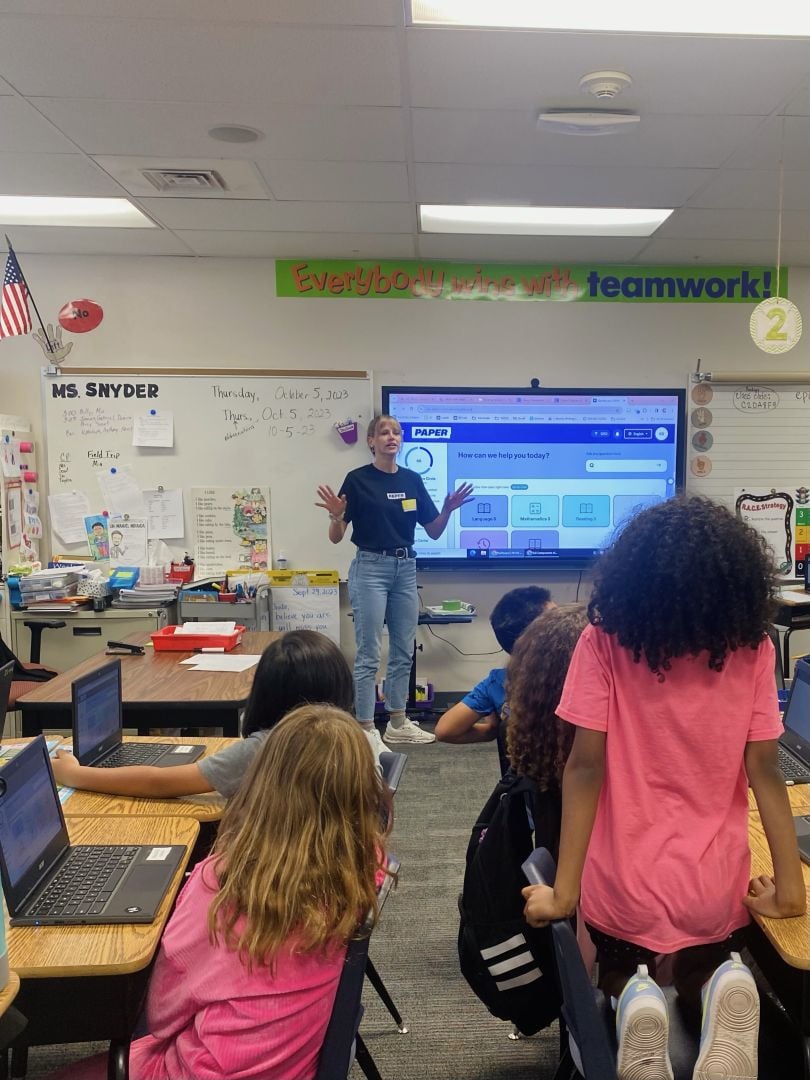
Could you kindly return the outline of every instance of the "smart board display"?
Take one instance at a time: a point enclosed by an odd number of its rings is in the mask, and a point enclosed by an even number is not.
[[[618,527],[639,510],[674,495],[683,486],[685,391],[674,389],[522,389],[383,386],[383,409],[400,420],[404,436],[398,463],[419,473],[439,509],[447,492],[465,481],[474,485],[474,499],[453,515],[441,539],[433,541],[418,527],[415,544],[419,569],[513,568],[551,562],[562,565],[583,564],[605,549]]]

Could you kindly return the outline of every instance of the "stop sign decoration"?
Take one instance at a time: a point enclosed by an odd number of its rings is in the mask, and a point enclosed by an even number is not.
[[[66,303],[59,312],[58,319],[59,323],[65,330],[75,333],[85,333],[93,330],[99,325],[103,318],[103,311],[100,305],[90,299],[79,299]]]

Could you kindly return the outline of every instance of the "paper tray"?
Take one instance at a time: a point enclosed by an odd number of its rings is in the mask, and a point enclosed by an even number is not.
[[[174,626],[168,626],[150,635],[156,651],[177,651],[190,652],[198,649],[209,648],[223,649],[229,651],[238,645],[247,627],[240,625],[236,625],[233,634],[196,634],[187,632],[175,633],[178,628]]]

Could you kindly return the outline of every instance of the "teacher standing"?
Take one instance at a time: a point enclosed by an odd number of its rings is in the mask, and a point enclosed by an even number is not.
[[[473,485],[465,484],[446,496],[440,513],[437,509],[418,474],[397,464],[403,434],[399,422],[391,415],[380,415],[370,422],[366,439],[374,460],[370,464],[349,472],[337,494],[326,484],[316,490],[321,501],[314,504],[329,511],[329,541],[340,543],[350,523],[352,527],[351,541],[358,547],[348,575],[349,598],[352,606],[357,649],[354,667],[355,709],[357,719],[366,730],[374,733],[375,685],[380,658],[383,625],[387,623],[389,638],[388,662],[385,683],[385,696],[389,719],[384,736],[388,743],[431,743],[436,737],[409,721],[405,712],[418,614],[415,553],[412,546],[417,522],[432,539],[438,539],[445,530],[452,512],[471,499]]]

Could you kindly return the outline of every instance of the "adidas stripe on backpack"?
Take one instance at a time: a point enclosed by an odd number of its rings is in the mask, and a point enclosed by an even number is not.
[[[522,915],[524,904],[520,889],[527,885],[520,866],[536,845],[546,847],[557,857],[561,814],[560,793],[538,793],[532,780],[507,775],[496,787],[478,817],[468,845],[463,890],[459,898],[460,923],[458,945],[461,971],[474,992],[495,1016],[514,1023],[522,1034],[532,1035],[558,1018],[561,1006],[550,930],[529,928]]]

